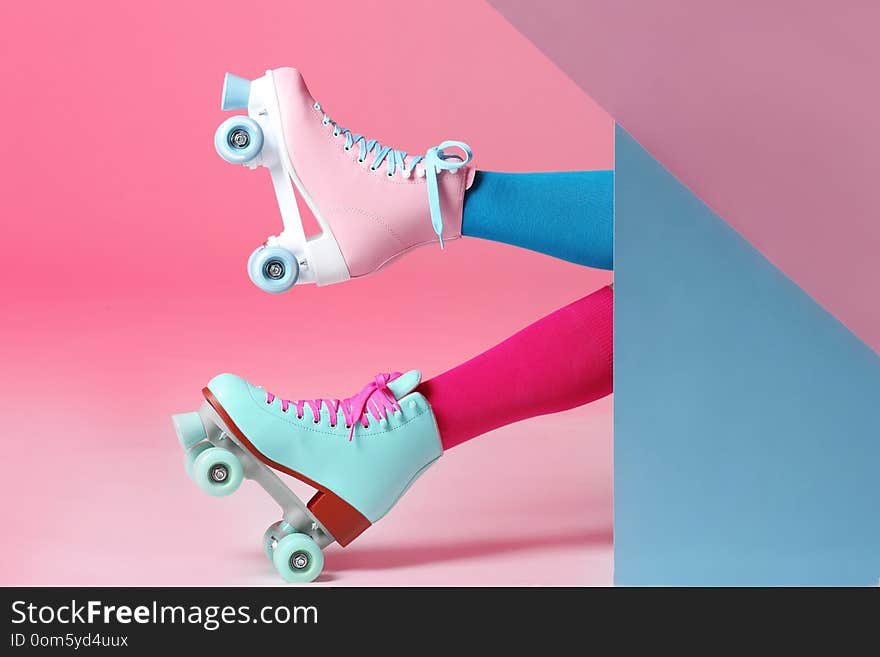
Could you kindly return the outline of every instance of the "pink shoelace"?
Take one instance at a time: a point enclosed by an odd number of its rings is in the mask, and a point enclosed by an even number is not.
[[[310,408],[316,424],[320,422],[322,407],[326,407],[329,413],[329,425],[335,427],[338,421],[338,410],[342,410],[346,428],[350,428],[349,441],[353,438],[356,423],[360,422],[365,427],[369,427],[369,415],[379,421],[400,410],[400,405],[392,392],[388,389],[387,384],[400,376],[399,371],[390,374],[380,373],[357,394],[343,400],[335,399],[290,400],[280,399],[281,411],[287,413],[291,405],[295,407],[298,420],[303,418],[306,405]],[[277,397],[272,393],[266,392],[266,403],[271,404]]]

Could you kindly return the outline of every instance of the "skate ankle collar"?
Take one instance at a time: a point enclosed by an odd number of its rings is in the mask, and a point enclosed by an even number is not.
[[[421,372],[418,370],[410,370],[405,373],[389,381],[387,386],[398,401],[413,391],[418,386],[421,381]]]
[[[472,158],[472,152],[469,146],[463,142],[447,140],[436,147],[429,149],[425,157],[425,165],[427,169],[428,198],[433,228],[439,239],[441,248],[444,248],[443,233],[443,222],[440,204],[439,187],[437,176],[441,171],[447,171],[454,172],[468,164]],[[463,151],[464,157],[454,153],[444,152],[448,148],[457,148]]]

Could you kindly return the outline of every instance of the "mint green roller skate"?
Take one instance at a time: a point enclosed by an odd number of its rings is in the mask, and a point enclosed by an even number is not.
[[[269,527],[264,536],[264,549],[283,578],[290,582],[312,582],[323,569],[323,548],[335,541],[344,547],[385,514],[411,485],[443,452],[434,415],[427,400],[414,390],[420,381],[420,373],[414,369],[404,374],[379,374],[358,395],[345,399],[284,400],[234,375],[221,373],[202,390],[206,400],[198,411],[173,416],[176,432],[185,451],[186,470],[198,486],[213,496],[231,495],[245,478],[258,482],[282,508],[282,519]],[[306,505],[283,483],[276,470],[291,475],[318,490]]]

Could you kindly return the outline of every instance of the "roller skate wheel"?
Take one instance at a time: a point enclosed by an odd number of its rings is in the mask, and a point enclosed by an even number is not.
[[[212,444],[206,441],[206,442],[201,443],[190,449],[184,454],[184,465],[187,475],[191,479],[193,479],[193,468],[195,460],[200,454],[208,449],[212,448]]]
[[[274,523],[268,527],[263,536],[263,547],[266,555],[270,562],[273,562],[273,553],[278,541],[293,531],[293,528],[282,520]],[[287,531],[284,530],[286,525]]]
[[[176,434],[183,449],[187,450],[207,438],[206,432],[200,416],[195,412],[177,414],[172,417],[172,421],[174,425]]]
[[[235,164],[244,164],[254,159],[261,152],[263,144],[263,133],[258,123],[249,117],[243,116],[234,116],[221,123],[215,133],[214,142],[215,148],[220,156],[228,162]]]
[[[276,246],[261,246],[252,253],[248,261],[248,273],[250,278],[255,285],[264,291],[274,294],[282,293],[290,289],[297,281],[299,274],[299,265],[295,256],[285,248]]]
[[[224,448],[210,447],[197,455],[193,461],[192,470],[193,479],[202,490],[213,496],[226,496],[236,491],[243,479],[243,468],[238,458],[232,453]]]
[[[315,542],[308,536],[298,533],[292,533],[278,540],[273,552],[273,563],[284,580],[291,583],[301,583],[310,582],[317,578],[322,571],[324,558],[321,550]]]

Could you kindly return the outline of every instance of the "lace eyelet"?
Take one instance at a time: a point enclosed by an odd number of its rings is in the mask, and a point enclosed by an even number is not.
[[[376,171],[376,167],[375,167],[371,165],[370,168],[371,171]]]
[[[303,416],[298,414],[296,415],[297,419],[303,419]]]
[[[348,146],[346,146],[345,145],[344,150],[347,152],[351,150],[352,149]]]
[[[394,174],[389,171],[386,175],[390,178],[393,177]]]
[[[366,160],[359,158],[358,157],[358,162],[361,163],[362,163]]]
[[[347,429],[351,429],[352,427],[352,425],[346,424],[345,427]]]

